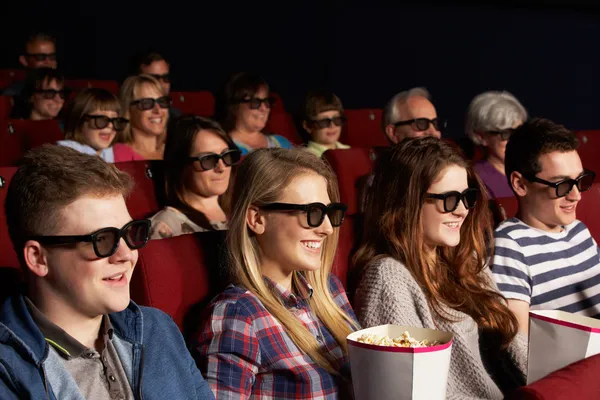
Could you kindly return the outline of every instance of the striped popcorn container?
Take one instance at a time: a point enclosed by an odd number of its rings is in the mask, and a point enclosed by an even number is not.
[[[532,383],[568,365],[583,359],[600,353],[600,320],[557,310],[543,311],[530,311],[528,370],[527,383]]]
[[[394,325],[381,325],[351,333],[347,338],[355,400],[370,400],[374,399],[383,400],[418,399],[428,400],[445,399],[450,362],[453,334],[452,333],[428,329]],[[404,332],[408,332],[412,338],[421,341],[427,340],[430,345],[422,347],[398,347],[371,343],[365,338],[400,338]]]

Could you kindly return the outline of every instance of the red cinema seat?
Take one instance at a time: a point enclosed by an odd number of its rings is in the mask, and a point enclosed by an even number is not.
[[[196,322],[200,317],[200,312],[210,298],[222,290],[226,286],[221,270],[225,231],[213,231],[179,236],[166,239],[150,241],[147,246],[139,250],[139,259],[132,277],[131,288],[132,299],[139,304],[158,308],[170,315],[181,329],[189,334],[196,330]]]
[[[12,109],[12,100],[10,96],[0,96],[0,120],[7,120],[9,117],[11,113]]]
[[[293,144],[301,144],[302,142],[299,136],[295,125],[292,117],[289,113],[285,112],[271,112],[269,119],[267,122],[265,130],[270,133],[280,135],[286,138]]]
[[[64,135],[58,122],[54,120],[39,121],[19,120],[4,121],[0,127],[0,140],[2,144],[0,147],[0,165],[15,165],[27,150],[49,143],[53,144],[57,141],[63,139]]]
[[[337,176],[341,202],[348,206],[347,214],[352,215],[359,212],[359,201],[358,197],[362,186],[371,172],[373,166],[372,155],[370,149],[360,148],[351,148],[345,149],[327,150],[323,155],[324,159],[328,161]]]
[[[598,149],[600,149],[600,130],[588,130],[584,131],[578,131],[576,134],[580,142],[578,151],[584,167],[597,173],[596,181],[600,180],[600,159],[598,156]]]
[[[350,255],[353,249],[355,241],[355,215],[347,215],[342,225],[339,229],[339,238],[334,261],[332,271],[340,280],[345,288],[348,290],[348,277],[349,267],[351,264],[350,259]]]
[[[116,167],[128,173],[133,179],[135,184],[133,189],[126,201],[127,207],[130,214],[133,219],[137,219],[146,218],[151,216],[161,209],[159,199],[162,199],[162,192],[163,172],[162,161],[130,161],[126,162],[115,163]]]
[[[518,211],[518,201],[516,197],[512,196],[513,197],[500,198],[496,198],[495,201],[497,205],[502,211],[506,218],[510,218],[515,217]]]
[[[10,120],[8,123],[8,127],[9,133],[15,134],[21,137],[23,141],[25,149],[27,150],[49,143],[54,144],[59,140],[64,139],[64,134],[61,129],[59,122],[55,120],[43,120],[39,121],[27,120]]]
[[[65,87],[66,87],[76,92],[86,88],[100,88],[105,89],[113,94],[117,95],[119,91],[119,85],[117,81],[111,80],[103,80],[81,79],[72,79],[68,80],[65,80]]]
[[[171,92],[170,96],[172,100],[172,106],[181,110],[183,114],[191,114],[206,117],[212,117],[215,112],[215,100],[213,94],[209,91],[200,91],[196,92]]]
[[[10,181],[18,169],[15,167],[0,167],[0,202],[1,206],[0,219],[0,267],[8,267],[19,268],[19,262],[8,233],[6,217],[4,210],[4,205],[7,194]]]
[[[24,69],[0,69],[0,80],[13,81],[25,80],[26,72]]]
[[[581,194],[582,197],[577,206],[576,215],[578,220],[582,221],[588,228],[592,236],[598,244],[600,241],[600,213],[597,212],[600,204],[600,184],[595,183],[589,190]]]
[[[278,113],[286,112],[283,101],[281,97],[278,93],[272,92],[268,95],[275,98],[275,102],[272,107],[271,110],[272,114],[273,112]]]
[[[595,355],[588,358],[581,360],[559,370],[537,381],[517,390],[504,399],[510,400],[575,399],[600,399],[600,379],[597,378],[600,374],[600,355]]]
[[[341,136],[340,141],[353,147],[359,147],[370,148],[380,146],[388,146],[389,144],[381,129],[382,109],[360,109],[356,110],[344,110],[347,120]]]

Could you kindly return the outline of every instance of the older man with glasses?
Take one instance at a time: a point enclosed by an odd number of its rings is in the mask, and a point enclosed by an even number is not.
[[[434,106],[430,101],[431,97],[429,93],[425,88],[419,87],[398,93],[393,97],[389,101],[385,107],[382,122],[382,129],[385,135],[391,144],[399,143],[403,139],[409,137],[432,136],[437,138],[441,138],[441,130],[446,127],[446,122],[438,118],[436,110]]]

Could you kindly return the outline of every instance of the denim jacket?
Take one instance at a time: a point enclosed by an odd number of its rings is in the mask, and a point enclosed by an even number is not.
[[[135,396],[136,400],[193,399],[215,399],[196,366],[176,325],[168,315],[156,309],[138,306],[132,301],[124,311],[109,315],[114,331],[113,342]],[[0,400],[27,399],[68,400],[73,399],[84,400],[74,379],[64,367],[58,355],[50,350],[47,342],[30,315],[22,295],[9,297],[0,308]]]

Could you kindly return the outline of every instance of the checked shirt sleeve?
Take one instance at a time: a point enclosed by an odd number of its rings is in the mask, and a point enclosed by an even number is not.
[[[241,302],[228,302],[224,301],[216,303],[213,307],[210,317],[205,324],[198,339],[199,344],[195,350],[197,362],[204,376],[217,400],[240,399],[246,399],[250,398],[260,363],[260,347],[254,331],[253,322],[253,313]]]

